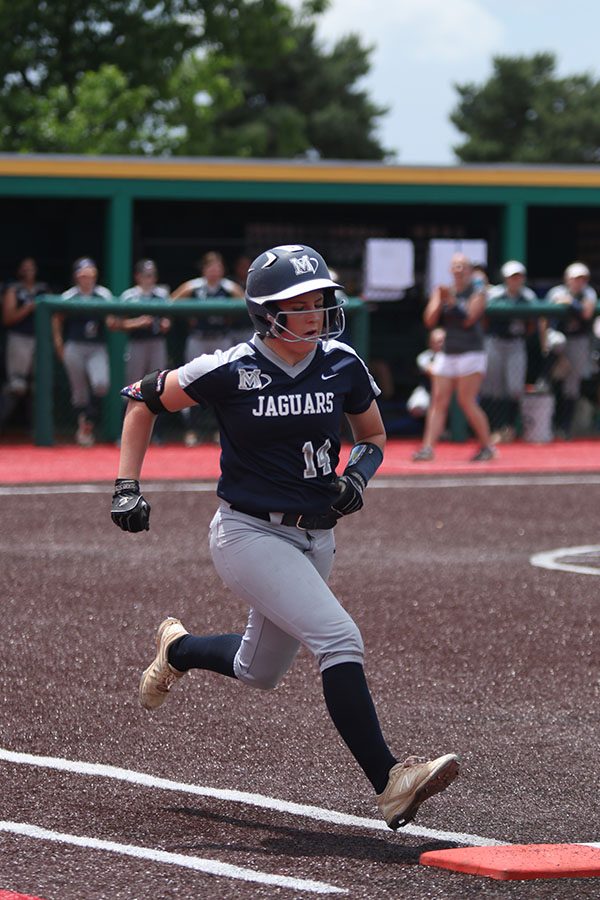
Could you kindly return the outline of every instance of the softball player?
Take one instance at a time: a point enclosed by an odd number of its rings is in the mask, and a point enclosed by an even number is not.
[[[172,326],[169,318],[147,314],[140,314],[130,317],[108,316],[106,320],[107,327],[112,330],[125,332],[128,338],[126,357],[126,378],[129,383],[139,379],[147,372],[156,369],[164,369],[167,365],[168,350],[166,336]],[[157,284],[158,272],[155,262],[150,259],[140,259],[134,268],[135,285],[124,292],[120,298],[125,301],[140,301],[144,299],[156,300],[167,304],[169,297],[168,287]],[[166,416],[160,416],[155,426],[152,443],[162,443],[165,426]]]
[[[566,315],[553,323],[553,327],[565,336],[564,355],[569,365],[568,373],[564,379],[558,412],[558,434],[562,437],[570,437],[577,402],[580,396],[582,380],[590,377],[592,369],[592,330],[598,297],[594,288],[589,285],[590,269],[583,262],[574,262],[566,268],[564,275],[564,283],[551,288],[545,299],[548,303],[559,304],[567,309]],[[545,331],[546,322],[542,324]]]
[[[184,282],[172,293],[172,300],[193,298],[203,300],[208,300],[244,297],[244,291],[237,283],[225,277],[225,270],[223,258],[220,253],[211,251],[203,255],[200,265],[201,277]],[[189,362],[201,354],[213,352],[217,349],[228,349],[242,338],[235,330],[230,316],[212,313],[191,320],[184,351],[185,361]],[[207,418],[199,409],[187,410],[183,413],[186,424],[184,443],[189,447],[195,446],[199,440],[199,434],[203,428],[203,420]]]
[[[172,686],[191,668],[208,669],[263,690],[274,689],[291,666],[301,644],[307,647],[319,665],[325,702],[333,723],[375,790],[379,809],[392,830],[412,820],[423,800],[446,788],[458,773],[458,758],[453,752],[430,761],[411,758],[399,763],[384,740],[363,670],[363,643],[358,627],[327,586],[334,555],[334,526],[339,518],[362,508],[364,489],[382,461],[385,433],[375,398],[380,392],[362,361],[350,347],[336,340],[343,329],[343,301],[322,257],[309,246],[295,245],[271,248],[253,261],[247,280],[246,303],[256,334],[249,342],[201,356],[173,371],[152,373],[123,391],[130,398],[123,428],[120,465],[111,507],[113,521],[126,532],[148,529],[150,506],[140,492],[139,476],[154,417],[161,409],[178,410],[195,403],[214,405],[222,436],[221,475],[217,490],[221,503],[209,527],[212,558],[220,577],[250,607],[245,633],[198,637],[189,633],[178,619],[169,617],[160,624],[156,637],[157,654],[140,679],[140,703],[152,711],[164,702]],[[342,416],[347,415],[356,441],[343,474],[337,477]]]
[[[488,322],[485,343],[487,358],[487,371],[482,385],[481,392],[494,433],[491,438],[492,443],[511,441],[515,438],[521,398],[524,392],[527,372],[527,350],[526,337],[534,322],[521,317],[507,318],[491,317]],[[486,308],[500,308],[507,304],[530,305],[537,301],[536,294],[525,283],[527,273],[524,265],[519,260],[509,260],[501,268],[503,283],[489,289]]]
[[[48,285],[37,280],[37,264],[33,258],[27,257],[20,262],[17,272],[18,280],[10,284],[4,293],[2,305],[3,323],[7,329],[6,358],[6,369],[7,379],[0,405],[0,427],[8,420],[19,401],[27,393],[33,369],[35,349],[34,312],[37,297],[48,292]]]
[[[81,446],[91,446],[95,442],[94,429],[100,415],[100,402],[109,389],[109,366],[107,350],[104,341],[104,317],[96,313],[88,315],[77,314],[69,315],[59,313],[52,317],[53,337],[57,356],[64,364],[70,384],[71,400],[77,419],[76,441]],[[83,257],[75,261],[73,268],[74,286],[61,295],[64,300],[100,299],[111,300],[113,294],[106,288],[97,284],[98,271],[95,262],[89,258]]]
[[[127,318],[107,317],[107,325],[114,330],[121,330],[127,333],[128,341],[126,375],[127,380],[131,382],[141,378],[146,372],[155,369],[164,369],[167,364],[167,348],[165,335],[170,331],[171,321],[163,316],[153,316],[149,313]],[[168,302],[169,293],[166,287],[157,285],[158,272],[155,262],[149,259],[142,259],[135,264],[134,275],[136,284],[122,294],[121,299],[125,301],[139,301],[143,299],[153,299]]]

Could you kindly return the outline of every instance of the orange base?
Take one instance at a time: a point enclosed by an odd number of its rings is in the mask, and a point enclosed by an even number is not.
[[[546,878],[587,877],[600,876],[600,848],[577,844],[533,844],[531,845],[512,845],[473,847],[424,852],[420,857],[420,864],[471,874],[482,875],[501,880],[528,880]]]

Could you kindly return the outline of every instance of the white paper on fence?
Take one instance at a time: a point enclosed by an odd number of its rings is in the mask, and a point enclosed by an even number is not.
[[[456,253],[463,253],[475,264],[487,265],[487,241],[478,239],[455,240],[451,239],[435,239],[430,241],[428,249],[428,256],[426,278],[426,285],[427,295],[437,284],[449,284],[451,280],[449,272],[451,258]]]
[[[365,246],[363,296],[369,300],[390,300],[402,297],[406,289],[414,285],[414,246],[412,241],[405,239],[395,239],[373,238],[367,240]]]

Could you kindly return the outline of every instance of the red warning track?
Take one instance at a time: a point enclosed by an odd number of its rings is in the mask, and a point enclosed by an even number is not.
[[[473,443],[462,444],[448,443],[439,446],[434,462],[412,463],[411,456],[418,445],[413,441],[392,440],[388,444],[380,474],[390,476],[446,475],[537,473],[600,472],[600,440],[559,441],[543,445],[518,442],[500,447],[498,458],[489,463],[473,463],[469,461],[476,448]],[[36,447],[29,444],[2,444],[0,448],[0,484],[104,482],[113,480],[117,470],[119,451],[113,444],[102,444],[85,449],[74,446]],[[149,448],[142,473],[145,480],[213,480],[219,475],[219,447],[211,444],[189,449],[178,443]],[[341,455],[345,460],[348,450],[347,446]]]
[[[41,898],[37,898],[32,896],[5,890],[0,890],[0,900],[41,900]]]

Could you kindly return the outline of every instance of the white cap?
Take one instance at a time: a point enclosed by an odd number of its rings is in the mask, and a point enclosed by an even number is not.
[[[526,275],[526,269],[522,262],[515,260],[509,260],[501,267],[501,273],[503,278],[507,278],[517,274]]]
[[[590,278],[590,272],[587,266],[583,263],[579,262],[575,262],[568,266],[565,271],[565,278],[569,279],[572,278],[583,277]]]

